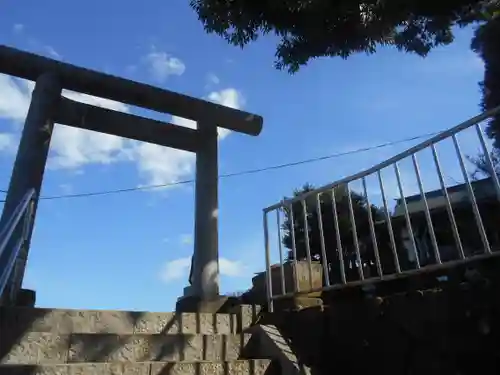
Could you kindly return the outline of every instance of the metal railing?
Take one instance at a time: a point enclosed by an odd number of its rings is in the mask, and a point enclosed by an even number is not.
[[[18,280],[16,273],[18,269],[19,256],[22,250],[27,244],[31,232],[34,206],[35,190],[32,189],[26,193],[10,218],[0,232],[0,305],[6,302],[8,303],[14,301],[17,291],[20,286],[16,285],[12,280]]]
[[[281,201],[263,210],[265,247],[267,299],[272,312],[274,300],[304,293],[318,292],[374,283],[406,276],[417,273],[438,270],[481,258],[499,255],[500,221],[488,220],[484,211],[493,205],[499,205],[493,211],[500,212],[500,183],[480,123],[500,113],[500,106],[468,120],[366,170],[327,185]],[[479,181],[471,180],[457,134],[474,130],[489,177]],[[445,183],[445,172],[438,156],[438,146],[450,142],[464,184],[448,187]],[[428,152],[429,162],[421,165],[433,165],[433,173],[437,174],[436,191],[426,193],[417,154]],[[405,196],[400,165],[406,161],[412,166],[416,194],[412,197]],[[399,198],[392,214],[382,175],[390,167]],[[370,177],[374,179],[381,208],[372,205],[367,182]],[[276,236],[280,264],[271,265],[271,238],[272,233]],[[271,212],[276,212],[277,232],[270,232],[268,217]],[[487,199],[475,197],[480,190],[484,190],[487,184]],[[360,183],[360,194],[351,187],[356,183]],[[319,275],[319,280],[314,281],[313,267]],[[288,249],[288,259],[284,258],[283,247]],[[475,229],[479,235],[473,238]],[[466,220],[473,215],[474,221]],[[285,272],[287,268],[292,270],[289,274]],[[305,271],[306,277],[298,271]]]

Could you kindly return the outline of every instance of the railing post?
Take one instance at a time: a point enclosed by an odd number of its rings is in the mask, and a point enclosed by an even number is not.
[[[219,263],[218,240],[218,151],[217,124],[198,122],[198,130],[200,134],[201,144],[196,156],[195,219],[194,257],[193,294],[203,300],[216,299],[219,295]]]
[[[61,96],[62,89],[57,76],[47,73],[40,76],[37,80],[24,126],[12,173],[4,207],[0,221],[0,228],[5,225],[26,193],[31,188],[36,190],[32,211],[32,217],[34,222],[37,205],[49,150],[50,142],[54,124],[53,117]],[[16,280],[10,280],[15,285],[21,285],[24,275],[33,226],[33,222],[29,231],[26,235],[26,240],[17,262],[19,266],[16,276]],[[19,238],[23,233],[23,228],[21,224],[14,234],[14,237]],[[0,270],[4,267],[5,259],[0,259]]]

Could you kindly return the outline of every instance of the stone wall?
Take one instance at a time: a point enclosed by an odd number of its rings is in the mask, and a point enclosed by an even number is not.
[[[285,292],[288,293],[293,292],[298,290],[302,291],[311,290],[311,283],[313,288],[321,288],[323,284],[323,277],[322,266],[320,262],[312,262],[312,283],[310,282],[309,271],[309,267],[307,261],[298,261],[295,267],[293,262],[285,262],[283,268],[285,283]],[[266,285],[266,272],[262,272],[253,277],[252,282],[252,293],[259,296],[265,300],[267,288]],[[279,264],[271,266],[272,285],[273,295],[279,295],[284,294],[281,281],[281,268]],[[299,290],[295,286],[295,272],[297,272]]]
[[[326,305],[301,310],[276,312],[263,317],[262,323],[277,325],[291,343],[293,349],[303,363],[311,367],[315,374],[331,374],[339,372],[343,374],[436,375],[500,374],[500,276],[498,271],[500,262],[490,259],[476,269],[475,275],[466,281],[462,278],[431,289],[409,291],[386,296],[365,297],[362,293],[328,296]]]

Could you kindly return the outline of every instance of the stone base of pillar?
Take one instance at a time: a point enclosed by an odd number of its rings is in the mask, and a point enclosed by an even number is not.
[[[17,294],[14,300],[12,301],[7,298],[7,293],[0,297],[0,306],[5,305],[21,307],[34,307],[36,300],[36,292],[33,290],[24,289],[20,289]]]
[[[194,295],[194,290],[193,286],[188,286],[183,289],[183,297],[180,297],[180,298],[192,296]]]
[[[15,305],[17,306],[24,307],[34,307],[36,302],[36,293],[34,290],[24,289],[20,289],[18,293],[17,298]]]
[[[197,296],[183,296],[177,300],[176,307],[176,312],[220,313],[225,313],[230,311],[233,307],[241,304],[241,301],[236,297],[219,296],[211,300],[203,300]]]

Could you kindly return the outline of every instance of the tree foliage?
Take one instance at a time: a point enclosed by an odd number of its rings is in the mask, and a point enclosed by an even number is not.
[[[471,48],[482,58],[485,66],[484,81],[480,83],[482,94],[482,98],[481,105],[484,110],[490,110],[500,105],[500,17],[497,15],[488,22],[482,25],[476,29],[474,37],[471,44]],[[486,129],[489,137],[493,139],[495,148],[500,149],[500,115],[496,115],[490,120]]]
[[[358,277],[358,266],[353,228],[351,220],[348,195],[344,189],[339,187],[335,191],[335,206],[340,237],[340,247],[337,238],[334,217],[334,207],[331,193],[325,193],[320,196],[321,222],[323,227],[325,250],[328,266],[330,270],[330,281],[337,283],[341,281],[340,274],[340,268],[341,262],[338,249],[342,248],[342,254],[344,266],[348,279],[354,279]],[[378,248],[384,273],[392,273],[395,269],[392,250],[390,246],[389,236],[383,211],[374,205],[369,206],[365,197],[351,190],[350,194],[356,229],[356,237],[360,251],[361,261],[365,273],[369,272],[373,276],[377,274],[374,248],[372,240],[369,217],[370,210],[374,226]],[[305,199],[306,213],[305,217],[301,201],[297,201],[292,204],[292,210],[285,210],[285,220],[283,224],[283,244],[288,250],[288,259],[294,259],[293,249],[292,226],[294,231],[296,254],[297,260],[307,259],[305,220],[307,216],[309,244],[311,259],[323,262],[317,205],[316,195],[312,195]],[[313,186],[307,184],[301,189],[294,191],[294,197],[313,190]],[[396,226],[393,231],[398,235],[400,229]],[[406,254],[399,253],[400,258]]]
[[[408,250],[401,236],[406,225],[403,215],[390,215],[388,219],[382,209],[369,204],[364,196],[351,190],[348,196],[346,189],[338,187],[335,191],[335,207],[330,193],[320,194],[320,214],[318,214],[316,193],[308,196],[304,199],[305,215],[302,200],[294,202],[284,210],[285,218],[282,228],[283,232],[283,244],[288,251],[287,260],[304,260],[308,258],[306,245],[308,241],[311,260],[326,263],[331,284],[342,283],[341,269],[343,265],[347,281],[358,280],[361,268],[365,278],[379,275],[376,258],[377,249],[383,275],[396,273],[393,249],[386,220],[391,221],[399,264],[402,270],[412,269],[416,266],[408,258]],[[460,204],[453,207],[455,222],[464,251],[469,256],[483,250],[483,245],[470,204]],[[432,211],[432,225],[440,251],[441,261],[459,260],[459,254],[452,231],[452,224],[449,219],[448,212],[443,208]],[[421,265],[432,264],[436,262],[423,209],[411,215],[412,226]],[[492,247],[497,248],[500,240],[498,226],[500,212],[497,197],[486,197],[477,201],[486,233]],[[315,189],[310,185],[305,185],[302,189],[296,190],[293,196],[298,196]],[[356,232],[354,232],[350,214],[349,197],[352,203]],[[375,249],[369,218],[370,213],[374,224],[373,231],[377,245]],[[340,242],[338,241],[334,215],[336,211]],[[359,246],[360,263],[357,258],[355,239]],[[326,260],[323,256],[322,239],[323,238]],[[320,230],[320,216],[323,229],[323,237]],[[293,249],[293,239],[295,239],[295,255]]]
[[[478,24],[471,48],[480,55],[485,63],[485,76],[481,88],[483,92],[482,106],[485,111],[500,105],[500,37],[499,0],[371,0],[360,1],[352,0],[273,0],[264,1],[250,0],[190,0],[191,6],[197,13],[207,32],[218,34],[234,45],[242,47],[257,39],[261,34],[275,34],[279,40],[276,51],[275,67],[295,73],[312,59],[325,56],[347,58],[352,54],[362,52],[370,54],[375,53],[380,46],[393,46],[402,51],[424,56],[434,47],[450,44],[454,39],[453,28],[474,24]],[[488,135],[495,140],[495,146],[500,149],[500,114],[488,123]]]
[[[472,172],[471,177],[476,180],[481,178],[488,177],[492,177],[492,171],[489,162],[485,154],[480,154],[475,157],[468,157],[469,161],[475,166],[475,170]],[[494,172],[498,176],[500,176],[500,149],[494,148],[490,153],[490,159],[492,163]]]
[[[190,0],[190,4],[197,13],[207,32],[219,34],[232,44],[243,47],[263,34],[273,33],[280,39],[276,52],[276,67],[295,72],[312,58],[327,56],[346,58],[353,53],[361,52],[374,53],[378,46],[392,45],[400,50],[424,56],[434,47],[451,43],[453,39],[452,26],[462,26],[489,19],[491,14],[498,6],[497,1],[451,0],[432,1],[428,0],[368,0],[364,1],[346,0],[274,0],[266,1],[244,0]]]

